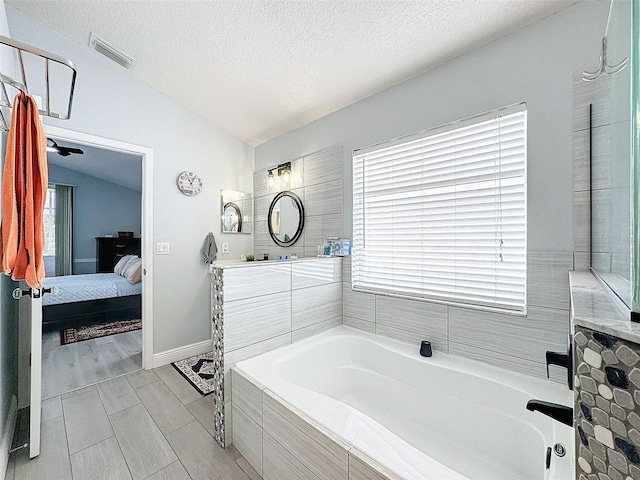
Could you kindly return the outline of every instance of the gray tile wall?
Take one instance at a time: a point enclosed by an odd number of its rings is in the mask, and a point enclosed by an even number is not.
[[[292,161],[292,172],[289,188],[281,188],[277,177],[273,189],[269,189],[267,182],[267,170],[262,170],[254,173],[254,197],[255,213],[254,254],[259,257],[266,253],[273,259],[280,255],[290,255],[295,252],[299,257],[315,257],[317,253],[316,248],[329,236],[343,236],[343,146],[335,146],[298,159],[280,159],[273,167],[286,161]],[[270,238],[267,225],[267,216],[269,207],[274,197],[282,190],[291,190],[301,198],[305,209],[305,222],[302,236],[292,247],[279,247]]]
[[[236,408],[233,404],[230,370],[236,363],[299,340],[342,323],[342,270],[342,258],[313,258],[294,262],[259,263],[235,268],[214,268],[212,275],[212,328],[214,339],[214,370],[219,383],[214,394],[216,407],[215,438],[223,446],[229,446],[233,441],[232,425],[236,424],[245,431],[250,427],[244,411],[235,419]]]
[[[351,287],[351,258],[343,258],[343,323],[348,326],[414,343],[418,350],[421,340],[430,340],[435,350],[463,356],[538,377],[546,377],[545,350],[565,351],[569,330],[569,295],[568,272],[574,269],[574,259],[571,252],[529,252],[528,254],[527,277],[528,289],[528,313],[526,317],[432,303],[423,301],[377,295],[353,291]],[[551,366],[551,378],[559,382],[566,382],[566,371]]]

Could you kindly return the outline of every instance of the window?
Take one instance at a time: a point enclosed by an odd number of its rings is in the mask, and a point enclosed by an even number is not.
[[[353,234],[352,287],[356,290],[522,312],[526,310],[526,106],[521,104],[400,138],[353,152]]]
[[[43,253],[44,256],[55,256],[55,233],[56,191],[55,186],[50,185],[47,190],[45,202],[43,219],[45,236],[45,241]]]

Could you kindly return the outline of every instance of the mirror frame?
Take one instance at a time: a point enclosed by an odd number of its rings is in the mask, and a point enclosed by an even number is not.
[[[229,231],[224,231],[223,229],[223,233],[242,233],[242,214],[240,209],[236,203],[234,202],[227,202],[223,207],[223,218],[226,214],[227,207],[231,207],[236,210],[235,211],[237,215],[238,219],[237,225],[238,225],[237,231],[234,232],[233,230]],[[224,219],[223,219],[223,223],[224,223]]]
[[[304,207],[300,198],[294,193],[290,191],[283,191],[278,193],[272,201],[269,207],[267,221],[270,237],[277,245],[285,247],[293,245],[300,237],[304,228],[305,216]],[[288,241],[283,241],[277,238],[273,231],[272,222],[272,213],[277,202],[284,196],[287,196],[291,198],[298,209],[300,216],[297,229],[295,235]]]

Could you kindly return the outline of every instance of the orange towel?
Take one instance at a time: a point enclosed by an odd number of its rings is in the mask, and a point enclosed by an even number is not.
[[[3,177],[1,238],[2,246],[0,253],[3,272],[16,280],[24,280],[33,288],[41,288],[44,277],[44,263],[42,254],[44,245],[43,211],[48,181],[46,151],[46,140],[35,101],[27,95],[20,93],[14,102],[6,152]]]

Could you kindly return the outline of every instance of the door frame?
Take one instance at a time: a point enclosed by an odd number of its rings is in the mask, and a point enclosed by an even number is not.
[[[63,128],[48,125],[44,125],[45,136],[59,140],[67,141],[119,152],[142,156],[142,205],[141,220],[143,276],[142,289],[142,368],[146,370],[153,368],[153,219],[153,149],[151,148]]]

